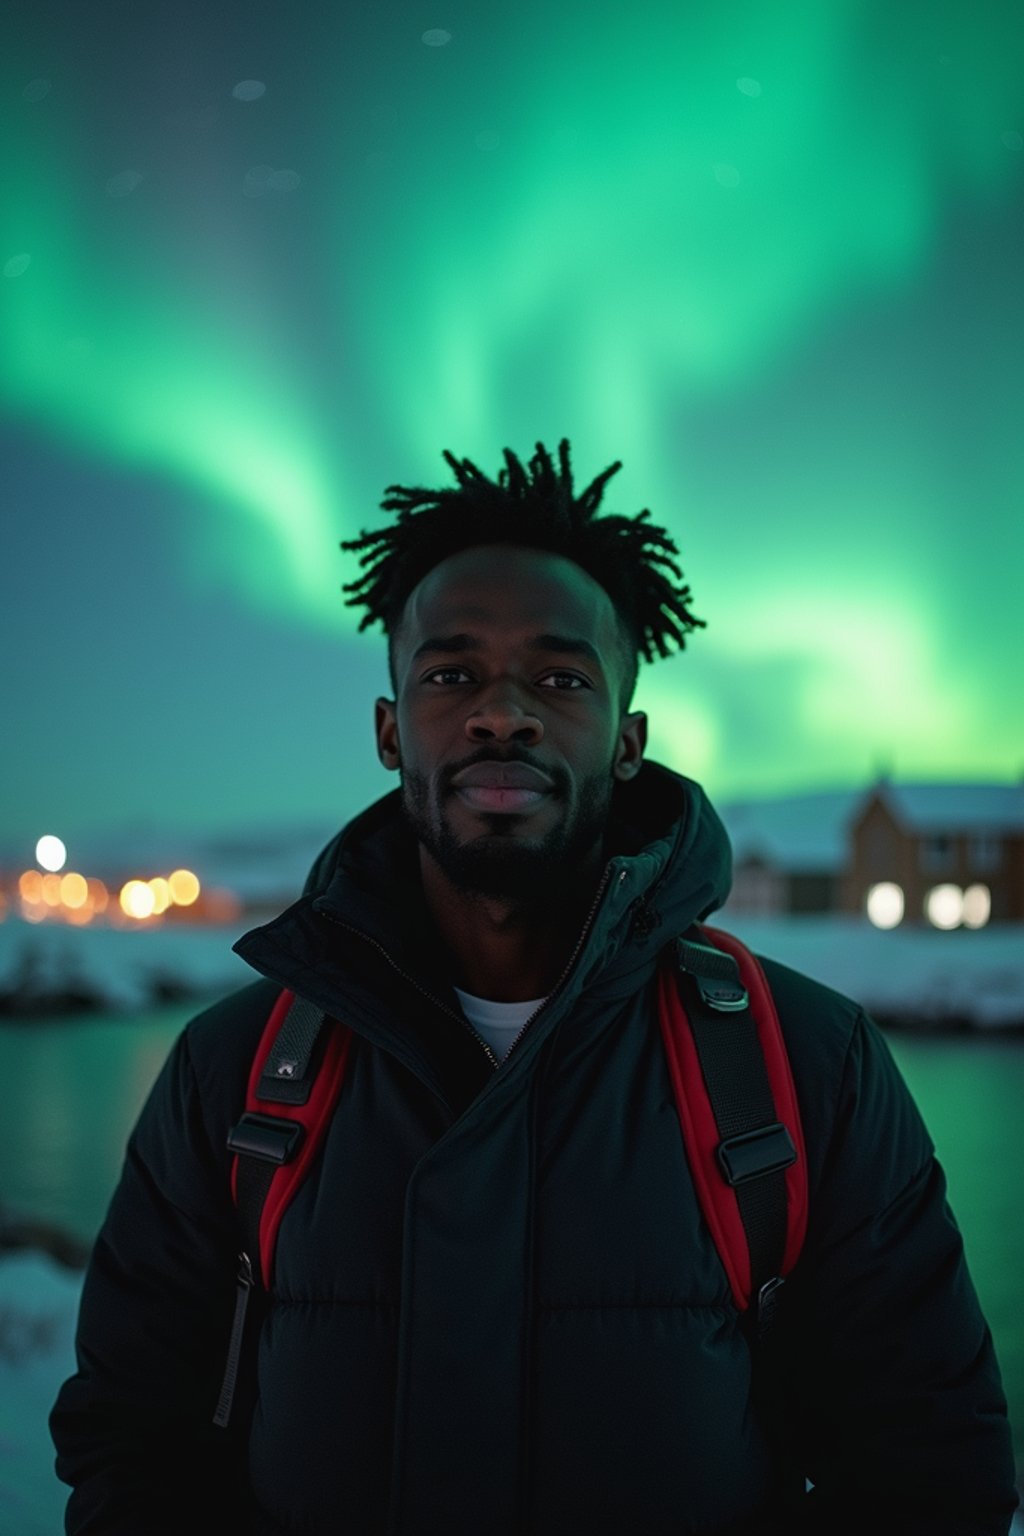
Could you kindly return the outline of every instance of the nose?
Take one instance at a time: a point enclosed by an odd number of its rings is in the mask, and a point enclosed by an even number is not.
[[[543,738],[543,726],[538,716],[524,706],[516,689],[508,680],[496,681],[482,702],[478,701],[477,705],[467,718],[465,727],[468,738],[475,742],[487,740],[537,742]]]

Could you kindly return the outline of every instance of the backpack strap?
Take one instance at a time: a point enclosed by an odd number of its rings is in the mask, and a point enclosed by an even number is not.
[[[230,1190],[238,1208],[241,1235],[235,1311],[222,1386],[213,1421],[219,1427],[227,1427],[236,1388],[249,1300],[254,1287],[270,1288],[278,1227],[286,1207],[320,1147],[341,1089],[352,1031],[290,990],[281,991],[268,1017],[250,1069],[245,1112],[228,1134],[227,1145],[233,1155]]]
[[[806,1161],[799,1111],[785,1044],[767,981],[756,957],[734,935],[702,925],[674,942],[659,975],[659,1010],[663,1038],[686,1150],[701,1207],[725,1268],[736,1307],[750,1318],[759,1338],[770,1328],[777,1294],[796,1260],[805,1235],[807,1214]]]
[[[352,1031],[291,991],[282,990],[268,1018],[250,1070],[245,1112],[228,1137],[228,1147],[235,1155],[232,1170],[232,1192],[239,1209],[245,1249],[254,1261],[258,1255],[258,1273],[264,1287],[270,1287],[277,1233],[284,1211],[320,1146],[341,1087]]]

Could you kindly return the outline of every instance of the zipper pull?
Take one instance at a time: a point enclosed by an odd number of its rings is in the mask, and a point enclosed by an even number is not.
[[[243,1251],[239,1255],[239,1265],[236,1281],[236,1293],[235,1308],[222,1384],[213,1422],[218,1427],[226,1427],[229,1420],[237,1379],[245,1321],[249,1300],[254,1284],[252,1265],[248,1254]]]

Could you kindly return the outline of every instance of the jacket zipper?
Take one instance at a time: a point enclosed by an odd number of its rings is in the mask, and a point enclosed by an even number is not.
[[[501,1064],[487,1041],[482,1038],[465,1015],[455,1013],[400,967],[390,954],[379,942],[355,927],[335,917],[321,908],[322,916],[373,946],[385,959],[393,970],[433,1004],[468,1031],[485,1052],[494,1070],[498,1069]],[[502,1059],[507,1060],[535,1019],[554,998],[568,977],[582,948],[611,877],[612,867],[610,862],[606,867],[589,912],[571,955],[561,975],[549,994],[525,1022]],[[620,884],[626,875],[624,869],[619,876]]]
[[[534,1012],[525,1022],[506,1053],[505,1060],[509,1057],[535,1019],[554,999],[568,978],[581,951],[611,877],[612,866],[610,862],[606,867],[589,912],[571,955],[562,973],[549,993]],[[626,870],[619,872],[619,884],[626,878]]]

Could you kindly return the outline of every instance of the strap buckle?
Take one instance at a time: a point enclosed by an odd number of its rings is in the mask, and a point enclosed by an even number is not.
[[[756,1178],[785,1169],[796,1161],[797,1153],[788,1129],[780,1121],[769,1125],[722,1140],[717,1150],[717,1157],[727,1182],[734,1187],[740,1186]]]
[[[758,1337],[761,1338],[773,1329],[776,1320],[779,1304],[779,1293],[785,1283],[785,1277],[776,1275],[763,1284],[758,1291],[755,1303],[755,1324]]]
[[[749,1006],[748,990],[742,984],[738,965],[734,957],[712,946],[702,945],[689,940],[677,939],[677,957],[680,968],[692,977],[706,1006],[716,1011],[729,1013],[742,1011]]]
[[[303,1134],[303,1126],[299,1122],[282,1117],[268,1116],[247,1112],[229,1133],[227,1140],[228,1149],[238,1154],[247,1155],[278,1165],[286,1163],[293,1157]]]

